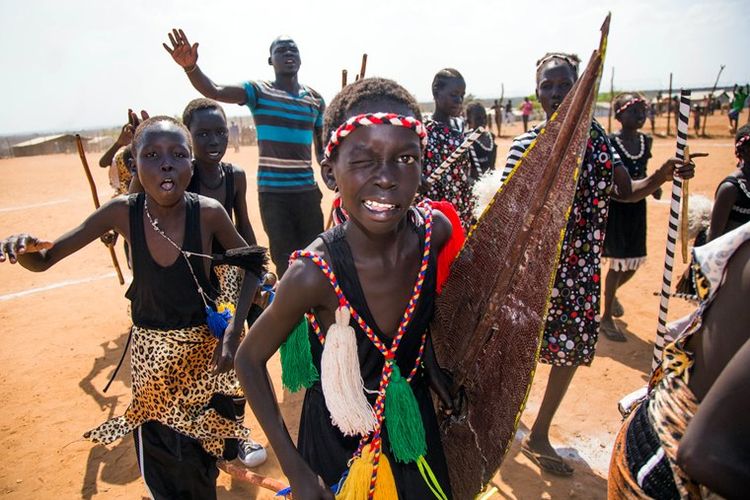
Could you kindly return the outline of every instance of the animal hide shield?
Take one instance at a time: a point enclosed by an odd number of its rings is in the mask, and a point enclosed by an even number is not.
[[[608,19],[602,29],[602,45],[594,52],[584,73],[495,196],[469,235],[464,247],[452,266],[450,276],[437,302],[431,335],[440,365],[453,375],[454,390],[463,392],[466,403],[459,414],[446,418],[441,422],[442,440],[447,458],[454,498],[470,499],[480,492],[499,468],[513,438],[527,397],[537,360],[551,286],[589,132],[602,67]]]

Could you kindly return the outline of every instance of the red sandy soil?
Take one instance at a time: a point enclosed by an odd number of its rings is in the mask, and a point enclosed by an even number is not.
[[[93,445],[81,437],[82,433],[124,410],[130,398],[128,361],[107,394],[101,392],[122,351],[130,324],[124,286],[118,286],[107,251],[97,241],[43,274],[30,273],[19,266],[0,265],[0,320],[6,332],[0,340],[0,400],[4,401],[0,424],[3,445],[0,454],[0,493],[11,498],[139,498],[147,495],[139,476],[131,436],[109,446]],[[654,337],[666,234],[668,204],[649,199],[648,262],[618,294],[626,312],[620,323],[629,340],[622,344],[600,339],[594,365],[578,372],[552,426],[551,437],[577,469],[574,477],[562,479],[543,473],[519,452],[517,440],[493,482],[502,498],[605,498],[608,462],[613,440],[621,421],[615,404],[620,397],[646,383]],[[80,162],[75,154],[0,160],[0,234],[28,231],[51,240],[78,224],[92,209],[92,202]],[[727,131],[726,115],[711,117],[708,130],[715,138],[690,140],[691,150],[708,152],[712,156],[699,162],[696,178],[690,184],[691,192],[711,197],[719,181],[734,168],[733,142]],[[274,357],[269,367],[285,417],[295,436],[303,397],[281,393],[279,360]],[[540,365],[519,430],[519,438],[533,422],[546,383],[548,368]],[[242,484],[223,474],[219,478],[219,498],[272,498],[272,494]],[[257,148],[244,146],[239,153],[228,152],[226,159],[247,169],[251,179],[257,162]],[[651,169],[675,153],[675,138],[655,138]],[[267,243],[257,210],[257,195],[252,186],[247,198],[253,224],[261,244]],[[99,157],[89,156],[102,200],[110,196],[106,170],[96,166]],[[512,136],[521,132],[519,123],[503,127],[503,138],[498,139],[500,159],[504,158]],[[284,479],[273,452],[257,473]],[[691,311],[688,303],[674,298],[670,303],[671,320]],[[13,297],[15,294],[72,280],[91,280]],[[268,442],[249,411],[247,421],[260,442]],[[118,242],[118,256],[127,273],[122,247]],[[330,193],[325,190],[324,213],[330,205]],[[664,130],[665,118],[657,120],[657,132]],[[677,274],[685,267],[678,261]]]

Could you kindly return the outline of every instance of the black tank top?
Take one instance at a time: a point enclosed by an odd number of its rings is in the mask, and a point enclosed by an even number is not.
[[[233,222],[234,190],[234,177],[233,173],[234,167],[230,164],[220,163],[219,166],[224,176],[225,192],[224,200],[219,200],[223,206],[230,218]],[[194,172],[189,185],[187,191],[200,194],[200,185],[199,168],[193,162]]]
[[[747,181],[738,178],[734,176],[728,176],[721,182],[719,186],[725,183],[733,185],[739,192],[733,205],[731,208],[728,219],[730,223],[726,230],[733,229],[749,221],[750,221],[750,188]]]
[[[183,256],[179,255],[173,264],[163,267],[154,261],[147,246],[144,229],[144,193],[129,195],[129,220],[131,240],[131,252],[133,268],[133,281],[126,293],[126,297],[131,300],[132,321],[136,326],[161,329],[177,329],[205,324],[206,316],[203,303],[198,292],[197,287]],[[182,249],[202,253],[202,245],[200,225],[200,206],[197,195],[193,193],[186,193],[186,213],[185,234]],[[201,257],[189,257],[202,288],[213,297],[212,288],[207,282]]]

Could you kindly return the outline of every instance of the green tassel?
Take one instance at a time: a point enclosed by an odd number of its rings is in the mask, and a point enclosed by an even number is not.
[[[387,428],[390,447],[396,460],[403,463],[415,462],[421,456],[426,454],[427,450],[425,432],[418,404],[409,383],[403,378],[397,365],[393,362],[393,372],[386,390],[385,411],[385,423]]]
[[[311,347],[308,332],[308,325],[305,317],[297,324],[280,348],[280,352],[282,369],[282,385],[291,392],[296,392],[303,388],[308,388],[319,379],[319,374],[312,361]]]

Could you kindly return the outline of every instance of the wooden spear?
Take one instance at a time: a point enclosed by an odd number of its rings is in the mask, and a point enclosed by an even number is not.
[[[717,88],[720,76],[724,69],[726,65],[721,65],[711,92],[708,97],[708,102],[706,107],[704,111],[704,118],[701,135],[705,137],[706,135],[706,124],[714,93],[715,93]]]
[[[96,186],[88,164],[80,135],[76,134],[75,136],[77,149],[88,181],[95,207],[97,210],[100,206]],[[122,285],[125,283],[113,245],[107,245],[112,261],[114,267],[116,271],[119,283]]]
[[[680,228],[681,250],[683,263],[688,263],[688,228],[689,224],[688,215],[689,191],[689,179],[684,179],[682,182],[682,194],[681,207]],[[684,150],[684,164],[690,164],[690,153],[689,146],[685,145]]]

